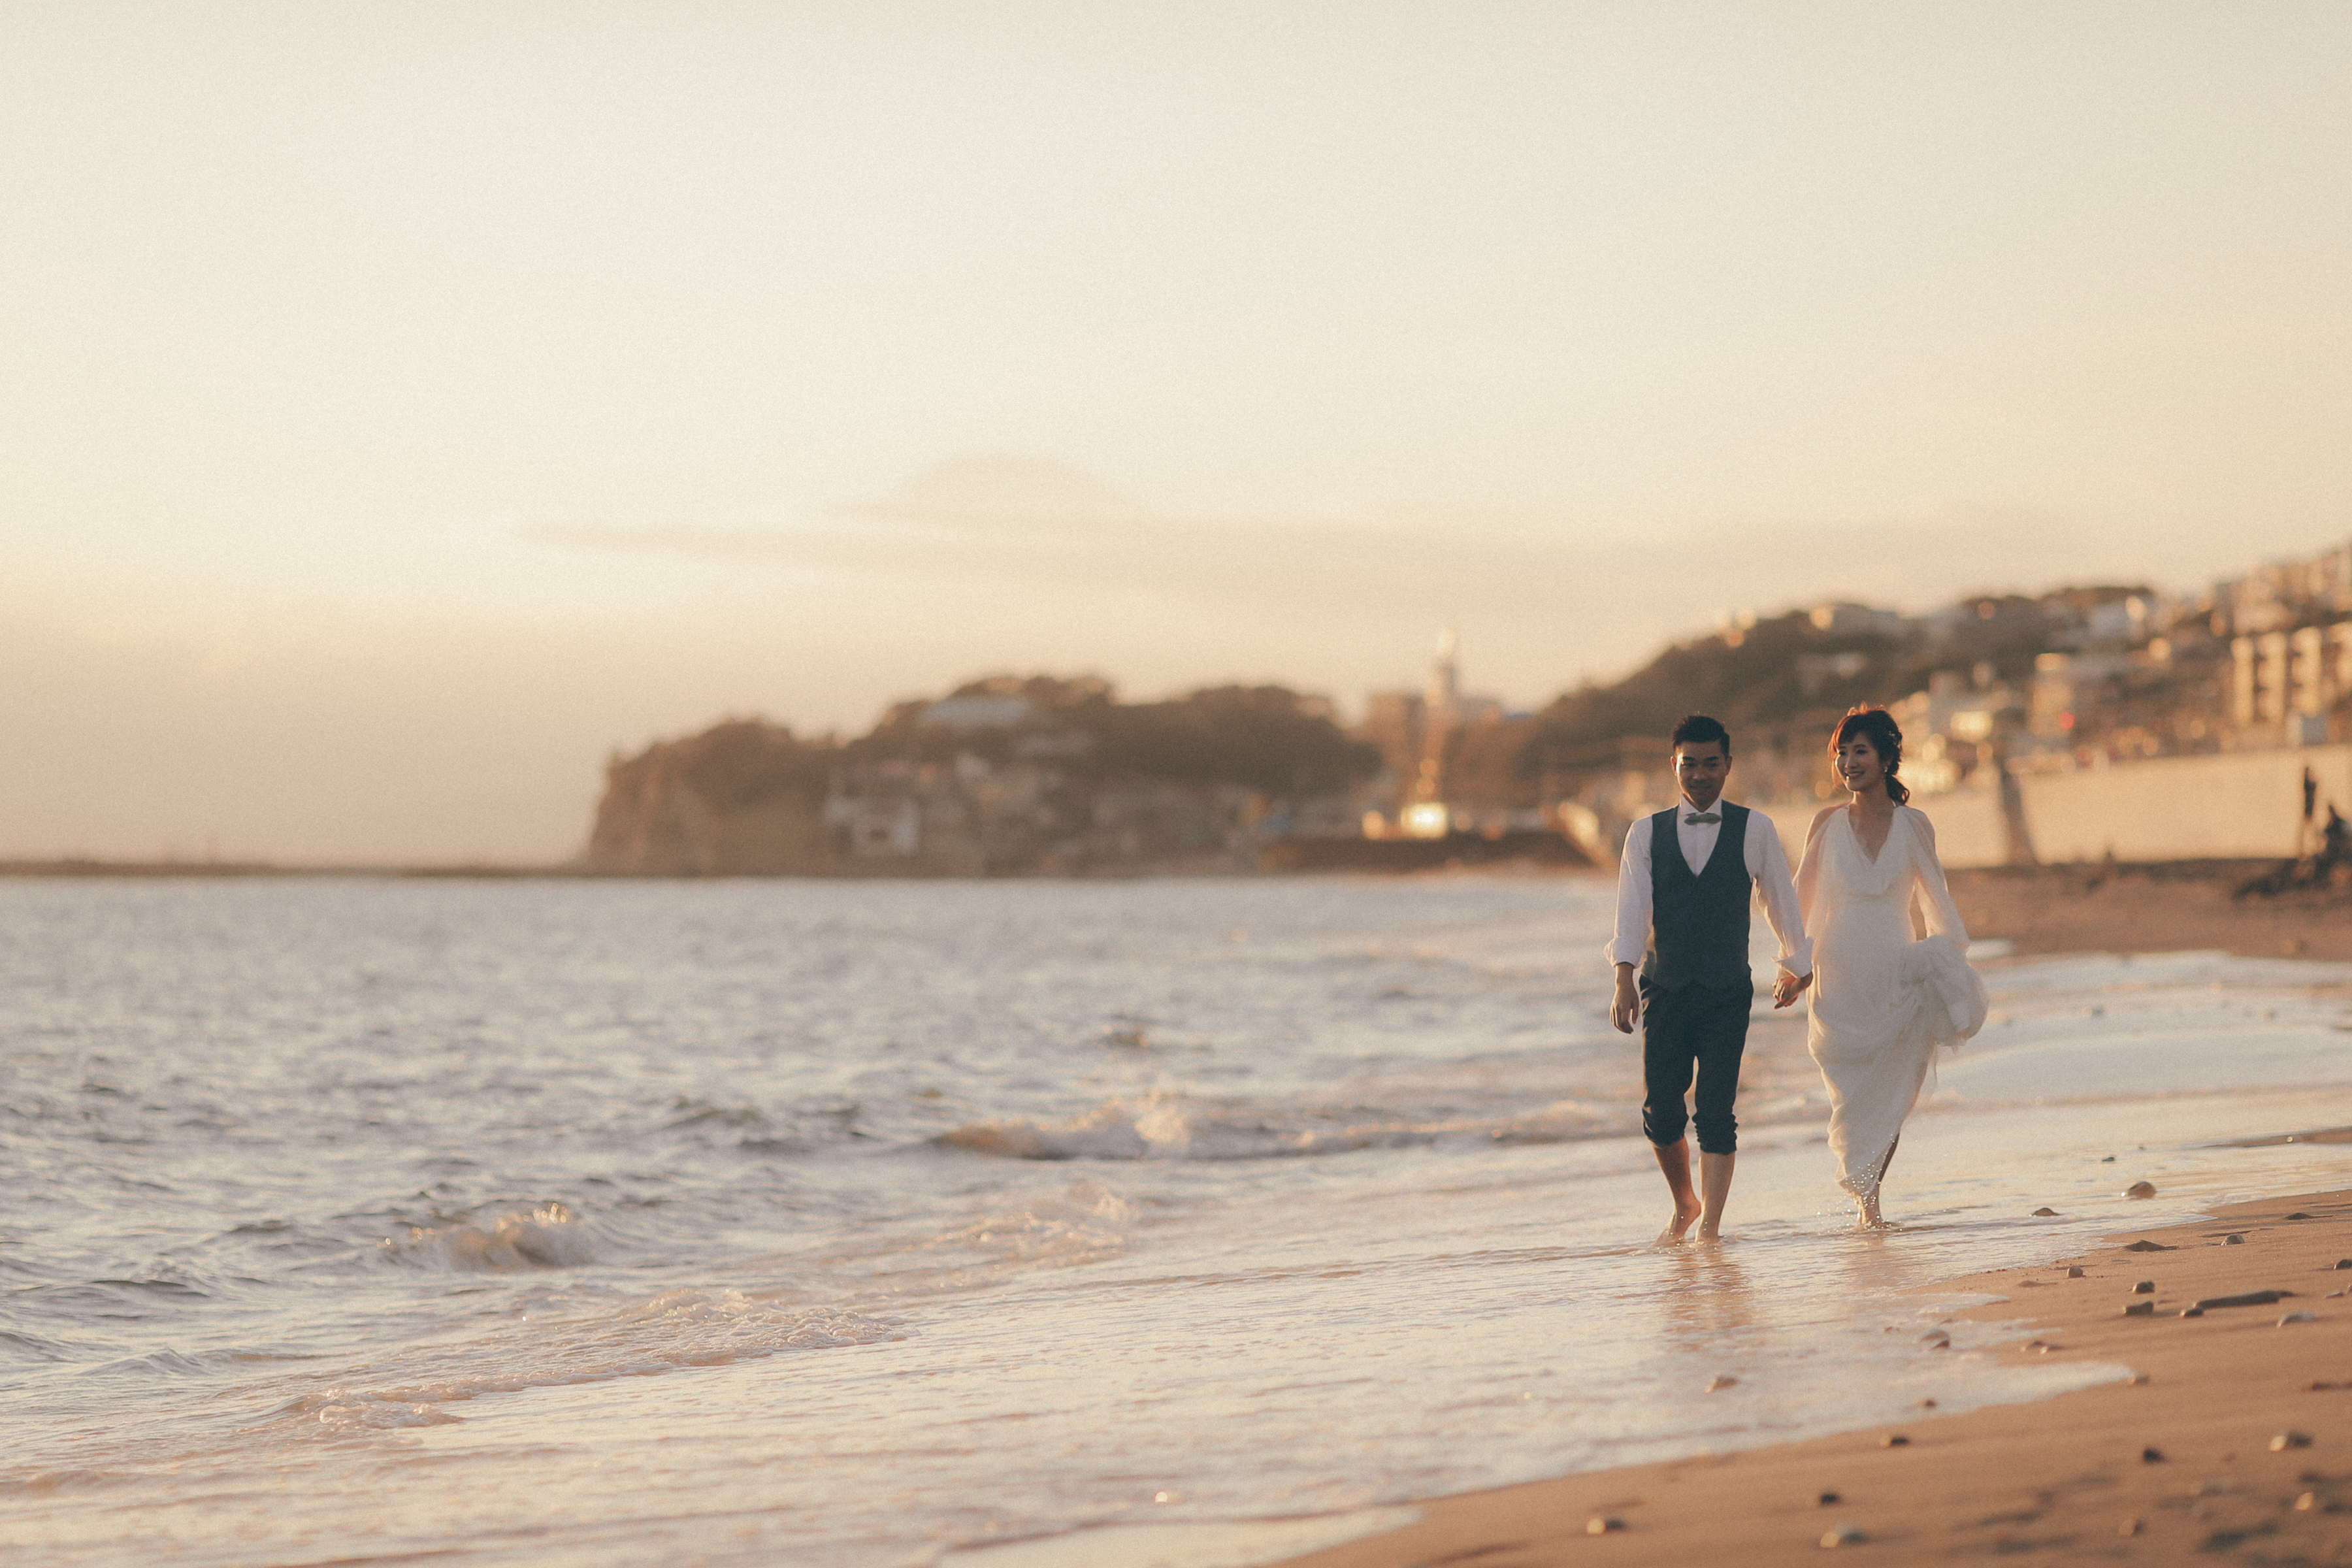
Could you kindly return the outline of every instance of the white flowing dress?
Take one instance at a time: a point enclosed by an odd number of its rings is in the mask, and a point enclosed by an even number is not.
[[[1928,818],[1916,807],[1897,806],[1886,839],[1874,858],[1865,852],[1853,829],[1850,809],[1836,809],[1815,825],[1796,882],[1806,931],[1813,936],[1814,980],[1810,991],[1809,1049],[1823,1074],[1831,1099],[1830,1144],[1839,1164],[1839,1185],[1861,1199],[1873,1196],[1938,1047],[1952,1049],[1981,1028],[1988,1006],[1985,986],[1966,961],[1967,932],[1949,894]],[[1910,911],[1915,894],[1923,905],[1929,935],[1914,941]]]

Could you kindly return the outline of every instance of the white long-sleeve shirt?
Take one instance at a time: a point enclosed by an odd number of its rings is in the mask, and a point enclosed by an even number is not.
[[[1811,973],[1811,941],[1805,932],[1801,910],[1779,835],[1770,818],[1752,809],[1743,842],[1745,866],[1780,945],[1777,966],[1799,979]],[[1644,816],[1633,823],[1622,848],[1615,931],[1603,952],[1608,963],[1642,964],[1650,935],[1653,895],[1650,818]],[[1675,808],[1678,846],[1694,876],[1703,871],[1719,839],[1720,822],[1691,823],[1686,819],[1701,810],[1683,796]],[[1720,816],[1722,802],[1706,809]]]

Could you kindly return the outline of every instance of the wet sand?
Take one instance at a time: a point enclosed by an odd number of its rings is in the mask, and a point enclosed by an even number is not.
[[[1742,1452],[1585,1475],[1429,1500],[1419,1522],[1291,1560],[1291,1568],[1528,1568],[1553,1564],[1772,1563],[1818,1561],[1825,1544],[1898,1563],[2007,1562],[2352,1563],[2352,1191],[2229,1205],[2206,1223],[2113,1236],[2105,1246],[2052,1267],[2000,1271],[1949,1282],[1938,1291],[1995,1293],[2001,1302],[1949,1315],[2035,1325],[1990,1354],[2082,1360],[2116,1366],[2118,1381],[2041,1402],[1941,1415],[1927,1408],[1900,1425]],[[2202,1299],[2273,1290],[2282,1300],[2180,1315]],[[1922,1342],[1921,1356],[1952,1353]]]
[[[2352,960],[2352,889],[2319,887],[2269,896],[2235,897],[2238,888],[2275,867],[2278,862],[2231,860],[2137,866],[2030,867],[1953,871],[1948,877],[1954,899],[1973,938],[2008,940],[2020,954],[2095,952],[2141,952],[2210,949],[2248,956]]]

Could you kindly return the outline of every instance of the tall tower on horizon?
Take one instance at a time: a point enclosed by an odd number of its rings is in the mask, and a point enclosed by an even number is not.
[[[1450,824],[1450,815],[1444,805],[1445,754],[1460,717],[1460,698],[1457,631],[1450,626],[1439,635],[1423,702],[1423,740],[1417,777],[1411,793],[1415,810],[1408,810],[1409,830],[1421,837],[1442,837]]]
[[[1458,714],[1459,703],[1458,663],[1457,659],[1458,634],[1454,628],[1449,627],[1440,632],[1425,692],[1425,709],[1433,726],[1441,722],[1450,727]]]

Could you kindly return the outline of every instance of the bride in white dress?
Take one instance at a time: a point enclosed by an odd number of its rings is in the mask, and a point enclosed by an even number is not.
[[[1982,1026],[1988,1004],[1984,985],[1965,960],[1968,934],[1951,899],[1927,814],[1905,804],[1909,794],[1899,779],[1901,732],[1885,710],[1856,708],[1842,720],[1832,746],[1834,766],[1852,803],[1824,808],[1812,822],[1796,883],[1806,931],[1815,941],[1808,1047],[1823,1073],[1831,1099],[1830,1144],[1839,1164],[1839,1184],[1857,1199],[1862,1227],[1881,1226],[1880,1194],[1902,1130],[1938,1047],[1953,1048]],[[1916,896],[1929,935],[1915,941],[1910,911]]]

